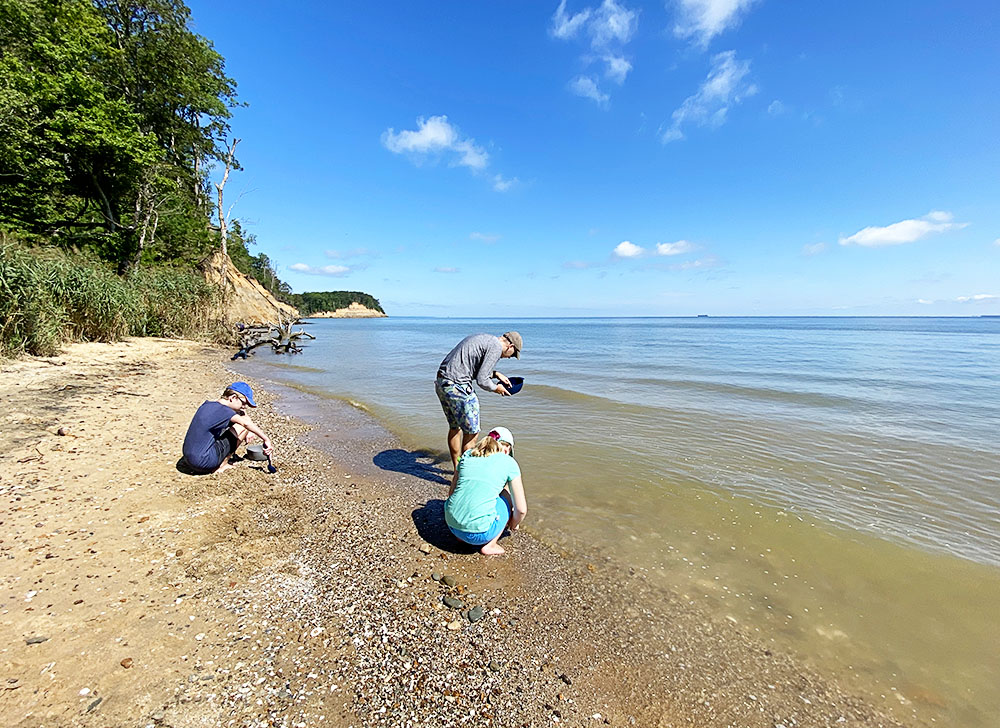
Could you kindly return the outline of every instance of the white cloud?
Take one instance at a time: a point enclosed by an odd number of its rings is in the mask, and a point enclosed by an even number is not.
[[[688,241],[684,240],[680,240],[673,243],[657,243],[656,249],[657,254],[663,256],[670,256],[682,254],[691,251],[695,247]]]
[[[841,237],[839,241],[840,245],[857,245],[867,247],[874,247],[912,243],[930,234],[965,228],[969,223],[952,223],[952,213],[942,211],[933,211],[919,219],[908,219],[882,227],[874,226],[867,227],[848,237]]]
[[[615,84],[622,85],[632,68],[632,63],[623,55],[623,49],[632,39],[638,29],[638,12],[630,9],[615,0],[604,0],[597,8],[586,8],[575,14],[571,15],[566,12],[566,0],[562,0],[553,16],[550,31],[553,37],[563,40],[568,40],[578,37],[591,49],[582,57],[585,67],[597,62],[605,63],[604,77]],[[570,83],[569,88],[575,94],[593,100],[604,108],[611,98],[598,87],[596,75],[580,75]]]
[[[608,55],[603,58],[607,66],[605,77],[620,85],[622,85],[626,79],[627,75],[632,69],[632,64],[622,56]]]
[[[349,273],[351,269],[349,267],[338,265],[330,265],[319,267],[315,267],[302,263],[296,263],[289,266],[290,270],[304,274],[313,275],[338,277]]]
[[[990,302],[1000,300],[1000,296],[989,294],[976,294],[971,296],[961,296],[956,298],[956,301],[964,303]]]
[[[692,38],[703,47],[707,45],[713,37],[738,24],[746,11],[756,0],[677,0],[680,16],[673,30],[677,36],[683,38]]]
[[[828,245],[824,242],[820,242],[813,244],[807,244],[802,247],[802,254],[810,256],[817,255],[826,251]]]
[[[566,0],[561,0],[560,4],[552,18],[551,32],[554,37],[565,40],[571,38],[577,34],[589,18],[592,11],[590,9],[586,9],[572,16],[568,15],[565,10]]]
[[[757,92],[757,87],[747,79],[750,69],[750,62],[738,60],[734,51],[725,51],[712,57],[712,68],[696,94],[687,98],[683,103],[672,115],[672,126],[661,135],[661,142],[666,143],[684,138],[682,126],[689,124],[717,128],[724,123],[729,109]]]
[[[632,258],[641,256],[645,251],[643,248],[628,241],[623,241],[614,248],[613,253],[616,256],[622,258]]]
[[[404,130],[397,133],[392,127],[382,134],[382,143],[389,151],[400,154],[408,154],[419,159],[433,155],[451,155],[453,163],[479,170],[488,166],[489,154],[472,139],[462,139],[457,128],[448,123],[447,116],[441,115],[425,119],[421,117],[417,119],[418,130]]]
[[[502,175],[498,174],[493,177],[493,184],[494,190],[501,192],[506,192],[519,183],[518,177],[510,178],[504,178]]]
[[[993,245],[999,247],[1000,247],[1000,238],[998,238],[994,241]]]
[[[570,90],[576,94],[585,98],[589,98],[602,106],[606,105],[610,99],[609,95],[602,92],[593,78],[585,76],[580,76],[573,80],[569,85]]]
[[[454,274],[459,272],[459,269],[454,267],[434,267],[434,272],[446,274]]]
[[[930,305],[934,303],[934,301],[933,300],[921,299],[917,299],[916,303],[923,305]]]
[[[707,257],[687,262],[672,265],[670,269],[679,271],[688,270],[693,270],[714,268],[720,265],[719,259],[714,256],[707,256]]]
[[[477,232],[472,232],[469,237],[470,240],[477,240],[486,243],[493,243],[499,240],[502,236],[495,234],[488,234]]]
[[[638,13],[619,4],[614,0],[604,0],[601,6],[593,14],[593,18],[587,29],[591,36],[592,45],[595,49],[609,46],[616,43],[624,45],[629,42],[637,29],[638,21]]]
[[[772,116],[778,116],[784,113],[786,109],[784,104],[779,100],[774,100],[769,105],[767,109],[767,113]]]

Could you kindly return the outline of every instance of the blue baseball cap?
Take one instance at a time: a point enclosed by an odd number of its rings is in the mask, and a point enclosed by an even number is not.
[[[227,388],[244,396],[251,407],[255,407],[257,406],[254,400],[251,387],[246,382],[239,381],[232,384]]]

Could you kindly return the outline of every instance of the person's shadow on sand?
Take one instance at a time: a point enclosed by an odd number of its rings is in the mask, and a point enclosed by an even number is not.
[[[214,473],[194,470],[182,456],[175,465],[177,471],[185,475],[198,476],[210,475]],[[230,458],[230,463],[235,463],[240,462],[245,459],[237,455],[232,455]],[[263,466],[255,469],[263,470]]]
[[[177,462],[175,468],[182,474],[194,476],[206,475],[209,473],[200,472],[193,469],[182,456]]]
[[[425,451],[409,451],[396,448],[383,451],[374,456],[373,462],[379,469],[408,474],[438,484],[450,485],[451,479],[451,471],[442,469],[437,465],[438,461],[436,456]]]
[[[473,554],[479,551],[478,547],[470,545],[458,540],[447,527],[444,517],[444,499],[430,499],[422,506],[414,510],[411,515],[412,519],[420,537],[429,544],[445,552],[456,554]]]

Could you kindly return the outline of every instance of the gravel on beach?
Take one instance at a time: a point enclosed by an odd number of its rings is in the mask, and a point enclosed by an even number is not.
[[[775,654],[753,635],[672,593],[650,587],[641,572],[592,553],[572,553],[529,531],[504,540],[507,556],[487,559],[455,541],[443,526],[444,469],[429,463],[436,477],[371,467],[381,453],[403,449],[386,432],[372,438],[370,428],[347,429],[321,449],[309,427],[284,414],[273,393],[253,382],[259,406],[252,414],[274,441],[276,474],[250,460],[216,476],[189,476],[178,463],[180,443],[194,408],[236,377],[225,368],[223,351],[195,343],[141,338],[118,345],[82,344],[51,360],[30,359],[0,364],[0,453],[0,666],[0,724],[12,726],[518,726],[866,726],[922,725],[914,708],[857,697],[791,655]],[[367,417],[344,403],[344,419]]]

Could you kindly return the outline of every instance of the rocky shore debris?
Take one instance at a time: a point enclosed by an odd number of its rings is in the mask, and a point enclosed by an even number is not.
[[[900,726],[898,722],[786,657],[765,655],[762,644],[723,620],[720,626],[690,601],[649,589],[639,573],[622,581],[623,568],[581,549],[579,559],[529,536],[518,538],[517,558],[498,563],[436,546],[411,515],[429,502],[426,480],[361,472],[372,456],[371,428],[337,440],[339,462],[303,444],[308,427],[277,412],[265,390],[255,417],[274,437],[287,462],[273,478],[251,468],[234,468],[218,477],[193,477],[176,472],[177,446],[189,415],[163,412],[164,420],[148,429],[141,417],[142,404],[104,390],[79,388],[56,403],[58,415],[82,437],[58,442],[45,461],[0,473],[0,493],[12,485],[3,515],[2,567],[10,621],[23,609],[8,645],[9,663],[40,665],[7,678],[4,709],[35,717],[52,713],[51,725],[122,725],[373,728],[458,726],[633,725],[763,728],[802,725]],[[203,394],[233,380],[216,351],[170,341],[149,359],[119,363],[116,350],[105,370],[85,370],[86,379],[144,376],[142,391],[177,391],[178,411],[190,412]],[[52,433],[52,424],[41,423],[12,459]],[[13,387],[14,408],[31,411],[39,391],[19,401]],[[33,478],[60,489],[28,495]],[[0,411],[0,438],[14,434]],[[88,676],[87,694],[72,676]]]

